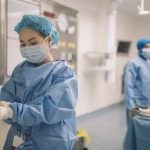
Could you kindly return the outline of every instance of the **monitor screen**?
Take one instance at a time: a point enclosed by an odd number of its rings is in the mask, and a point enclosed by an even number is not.
[[[117,53],[122,53],[127,54],[128,53],[130,49],[131,41],[118,41]]]

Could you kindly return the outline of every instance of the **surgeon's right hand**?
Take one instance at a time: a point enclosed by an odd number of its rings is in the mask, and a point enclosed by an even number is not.
[[[13,111],[11,107],[0,106],[0,120],[5,120],[9,118],[12,118],[13,116]]]
[[[2,99],[0,102],[0,106],[10,107],[8,106],[12,103],[6,101],[2,101]]]

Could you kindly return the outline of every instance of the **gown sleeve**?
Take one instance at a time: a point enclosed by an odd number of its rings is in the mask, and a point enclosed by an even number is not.
[[[130,63],[126,65],[124,72],[124,89],[125,103],[128,110],[130,110],[136,107],[136,103],[135,90],[135,85],[137,76],[137,72],[136,68],[133,63],[130,62]]]
[[[32,100],[27,104],[24,104],[15,102],[11,103],[11,106],[13,110],[14,114],[12,121],[22,125],[29,126],[33,126],[39,124],[43,122],[47,124],[54,124],[70,117],[75,113],[75,108],[77,100],[78,94],[77,83],[77,79],[75,73],[70,69],[66,69],[60,76],[56,78],[50,87],[45,93],[45,94],[36,98]]]

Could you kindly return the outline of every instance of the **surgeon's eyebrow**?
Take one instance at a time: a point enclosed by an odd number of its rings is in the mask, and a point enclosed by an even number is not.
[[[34,40],[38,38],[36,37],[31,37],[33,38],[28,39],[28,41]],[[24,41],[20,39],[20,42],[24,42]]]

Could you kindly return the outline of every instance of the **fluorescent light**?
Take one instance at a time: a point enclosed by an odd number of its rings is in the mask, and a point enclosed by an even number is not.
[[[145,15],[150,14],[150,11],[148,10],[144,10],[144,0],[141,0],[141,1],[140,5],[137,6],[139,13],[139,15]]]

